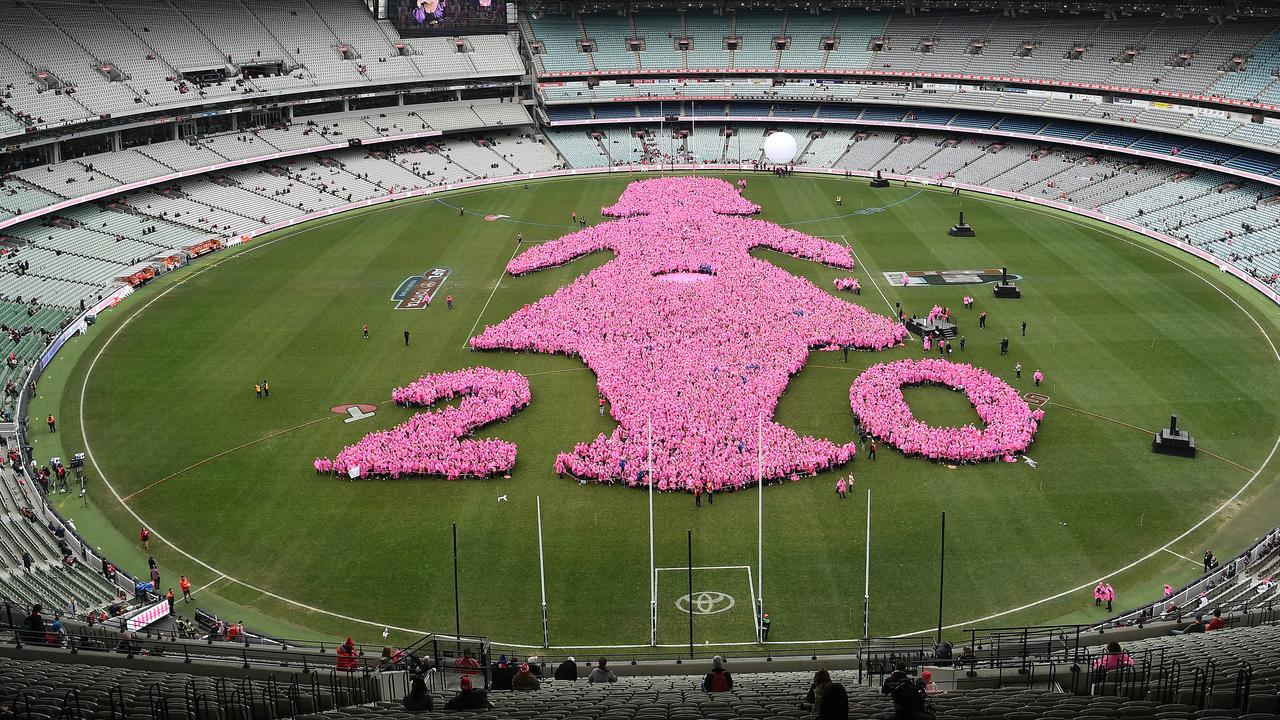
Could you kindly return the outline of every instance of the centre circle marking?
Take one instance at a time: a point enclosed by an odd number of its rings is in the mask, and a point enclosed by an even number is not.
[[[732,609],[736,603],[734,597],[719,591],[703,591],[692,594],[692,614],[699,615],[711,615],[721,613]],[[676,608],[682,612],[690,612],[690,595],[684,595],[675,602]]]

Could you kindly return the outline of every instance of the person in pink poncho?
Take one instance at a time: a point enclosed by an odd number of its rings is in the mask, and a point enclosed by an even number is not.
[[[813,474],[849,461],[857,447],[800,435],[770,420],[790,377],[803,367],[812,348],[880,350],[901,343],[907,332],[901,324],[825,293],[810,282],[751,255],[753,249],[764,248],[846,269],[854,265],[850,248],[745,216],[759,211],[727,182],[713,178],[682,177],[645,180],[630,184],[616,204],[601,211],[614,220],[532,247],[508,263],[508,270],[516,276],[559,265],[598,251],[612,251],[617,257],[470,339],[473,349],[558,353],[580,357],[597,374],[597,383],[619,427],[558,457],[557,470],[604,482],[618,479],[629,485],[647,485],[648,429],[653,437],[653,479],[658,490],[692,490],[709,478],[717,489],[755,483],[757,447],[763,447],[764,479]]]

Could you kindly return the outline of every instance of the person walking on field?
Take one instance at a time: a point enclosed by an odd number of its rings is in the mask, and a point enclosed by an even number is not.
[[[1041,371],[1038,369],[1033,372],[1033,379],[1035,386],[1039,386],[1042,384],[1044,377]]]
[[[447,295],[446,298],[447,309],[452,310],[454,306],[453,299],[452,295]]]
[[[1016,379],[1020,379],[1021,375],[1022,367],[1020,362],[1015,364],[1015,371]]]
[[[183,598],[183,602],[191,602],[191,584],[188,578],[184,575],[180,577],[179,585]]]
[[[367,340],[369,337],[369,327],[367,323],[364,323],[362,330],[362,339]]]
[[[1104,598],[1107,604],[1107,611],[1111,613],[1114,599],[1116,594],[1114,588],[1107,582],[1104,587]]]
[[[404,341],[405,347],[409,346],[410,340],[410,332],[406,328],[403,332]]]
[[[874,439],[868,443],[868,460],[876,460],[876,453],[877,445]]]
[[[254,390],[255,388],[255,394],[256,398],[261,399],[262,397],[262,387],[261,383],[255,383]]]
[[[836,486],[836,493],[841,499],[845,499],[847,496],[847,485],[845,479],[842,477],[838,479]]]
[[[265,379],[262,381],[263,395],[264,398],[269,398],[269,383]]]
[[[49,433],[56,433],[56,422],[54,414],[49,414],[47,419],[47,423],[49,428]]]
[[[1104,584],[1100,581],[1096,586],[1093,593],[1095,603],[1095,607],[1100,607],[1105,595]]]
[[[701,485],[695,485],[693,490],[693,494],[695,499],[695,508],[701,508],[702,504],[702,489]]]
[[[986,311],[981,311],[978,317],[979,321],[979,328],[984,330],[986,323],[987,315]]]
[[[151,531],[147,528],[144,525],[140,530],[139,534],[140,542],[145,550],[149,550],[149,542],[151,535]]]

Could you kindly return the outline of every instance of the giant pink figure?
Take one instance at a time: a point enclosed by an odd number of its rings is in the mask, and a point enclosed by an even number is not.
[[[557,457],[556,470],[599,481],[645,485],[650,433],[656,489],[685,490],[709,480],[716,488],[738,487],[755,482],[759,431],[763,436],[763,476],[767,479],[814,473],[850,461],[856,447],[799,435],[771,419],[791,375],[803,368],[811,348],[878,350],[900,343],[907,334],[902,324],[831,296],[810,283],[750,254],[753,248],[765,248],[843,268],[853,267],[850,248],[745,216],[759,211],[724,180],[684,177],[645,180],[630,184],[617,203],[602,212],[617,219],[533,247],[512,260],[507,269],[515,276],[562,264],[599,250],[611,250],[617,257],[471,339],[473,349],[506,349],[578,356],[595,372],[618,428]]]

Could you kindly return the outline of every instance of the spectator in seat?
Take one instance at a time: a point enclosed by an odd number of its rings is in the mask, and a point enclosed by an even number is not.
[[[709,693],[718,692],[726,692],[732,689],[733,685],[732,675],[723,668],[723,659],[720,655],[713,658],[713,665],[711,670],[704,678],[701,685],[701,689],[705,692]]]
[[[512,689],[516,691],[526,692],[540,689],[540,682],[536,676],[531,672],[529,664],[523,662],[519,667],[517,672],[512,679]]]
[[[933,652],[935,664],[942,667],[946,667],[952,665],[953,651],[953,644],[947,641],[944,641],[934,646]]]
[[[416,674],[412,679],[409,692],[402,701],[405,710],[416,712],[425,711],[430,713],[433,709],[433,698],[428,689],[424,677],[420,674]]]
[[[816,714],[819,720],[846,720],[849,716],[849,705],[847,691],[841,683],[831,682],[823,693],[820,705],[816,709]]]
[[[892,698],[894,705],[894,718],[898,720],[922,720],[930,716],[925,709],[925,699],[923,682],[907,673],[905,664],[898,663],[895,670],[886,679],[882,686],[882,694],[888,695]]]
[[[921,673],[921,678],[923,681],[924,687],[924,691],[927,696],[945,694],[945,690],[941,688],[933,681],[931,672],[926,670]]]
[[[588,676],[588,682],[592,684],[599,683],[613,683],[617,682],[617,676],[611,671],[607,669],[607,657],[600,657],[597,665]]]
[[[832,684],[832,680],[828,670],[824,668],[817,671],[812,679],[810,687],[803,702],[800,704],[801,709],[812,710],[815,714],[819,714],[822,699],[826,691]]]
[[[460,680],[460,691],[444,705],[444,709],[448,711],[459,711],[492,709],[493,705],[488,700],[485,690],[473,688],[471,677],[464,674]]]
[[[30,644],[43,644],[46,633],[46,624],[42,614],[42,606],[38,604],[32,606],[31,612],[24,620],[22,626],[22,630],[20,634],[22,642]]]
[[[498,659],[491,667],[491,677],[490,686],[493,691],[498,691],[513,690],[513,685],[514,671],[511,666],[506,655],[502,654]]]
[[[538,656],[530,656],[527,661],[530,671],[534,676],[540,679],[542,678],[542,669],[540,659]]]
[[[1220,609],[1216,609],[1212,612],[1213,617],[1205,626],[1205,630],[1206,632],[1219,630],[1227,627],[1226,621],[1222,619]]]
[[[336,666],[337,671],[355,671],[358,667],[357,652],[352,638],[348,637],[342,645],[340,645],[336,652],[337,655]]]
[[[569,656],[555,669],[554,676],[554,680],[575,681],[578,679],[578,667],[574,657]]]
[[[1132,667],[1133,663],[1132,657],[1123,651],[1121,646],[1117,641],[1112,641],[1106,644],[1106,651],[1103,656],[1095,660],[1092,667],[1097,670],[1120,670],[1128,667]]]
[[[1205,624],[1203,620],[1203,613],[1196,613],[1194,617],[1194,621],[1180,629],[1175,629],[1170,633],[1175,635],[1201,633],[1205,633]]]

